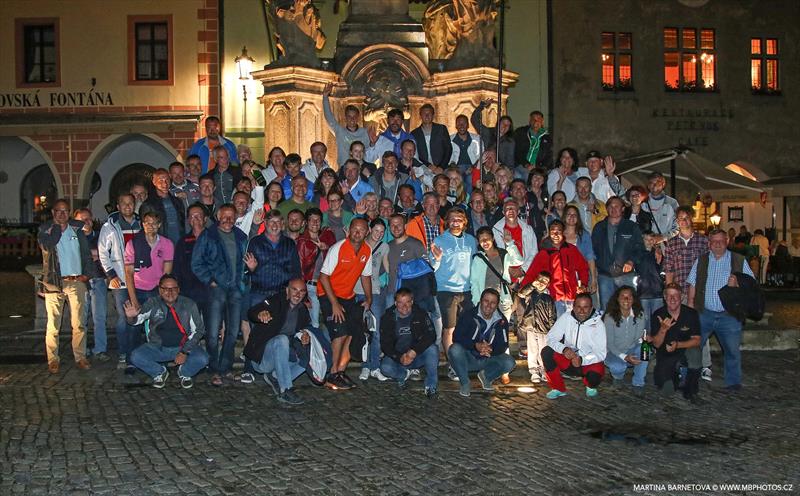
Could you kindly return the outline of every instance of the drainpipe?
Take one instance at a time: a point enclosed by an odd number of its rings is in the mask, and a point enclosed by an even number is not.
[[[222,90],[224,62],[225,58],[224,53],[224,0],[218,0],[218,83],[217,89],[218,99],[218,115],[221,121],[224,122],[224,118],[223,103],[224,105]]]
[[[72,151],[72,144],[71,146],[72,139],[72,135],[68,133],[67,153],[68,151],[68,179],[70,199],[71,200],[70,204],[74,207],[75,197],[75,189],[73,181],[73,174]]]

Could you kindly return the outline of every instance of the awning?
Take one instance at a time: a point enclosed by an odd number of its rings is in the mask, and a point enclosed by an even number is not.
[[[667,191],[671,182],[671,160],[675,159],[676,196],[691,201],[700,193],[734,189],[741,189],[759,193],[767,189],[758,182],[752,180],[730,171],[718,164],[687,148],[673,148],[621,159],[617,161],[617,174],[627,184],[647,185],[647,175],[655,171],[661,172],[667,180]]]

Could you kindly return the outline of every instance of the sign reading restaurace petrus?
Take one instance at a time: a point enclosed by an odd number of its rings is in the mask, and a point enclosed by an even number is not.
[[[77,92],[49,91],[45,92],[38,90],[31,92],[0,93],[0,109],[9,108],[44,108],[77,107],[114,106],[111,92],[95,91],[92,87],[89,91]]]
[[[665,131],[678,133],[677,139],[678,144],[693,147],[700,147],[709,146],[711,133],[719,132],[725,121],[733,120],[734,114],[733,109],[723,107],[715,108],[654,107],[651,113],[651,117],[665,121]]]

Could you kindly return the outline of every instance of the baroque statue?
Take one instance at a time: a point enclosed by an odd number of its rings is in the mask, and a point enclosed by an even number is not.
[[[275,28],[275,35],[280,58],[271,65],[295,65],[309,67],[318,67],[320,62],[315,51],[323,48],[327,39],[321,28],[321,20],[318,8],[314,5],[313,0],[264,0],[268,8],[272,23]]]
[[[447,69],[456,69],[492,65],[496,64],[496,53],[493,43],[495,31],[495,19],[498,12],[499,0],[432,0],[424,12],[423,23],[431,59],[447,59]]]

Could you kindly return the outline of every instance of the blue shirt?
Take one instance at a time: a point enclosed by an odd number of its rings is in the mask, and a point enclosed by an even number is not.
[[[706,282],[704,304],[705,309],[717,312],[725,312],[724,308],[718,294],[719,289],[728,284],[728,280],[731,274],[731,252],[727,250],[721,258],[717,259],[712,252],[708,253],[709,262]],[[698,258],[694,263],[686,280],[687,285],[696,286]],[[742,272],[750,276],[754,276],[749,264],[745,261]]]
[[[82,274],[80,247],[78,236],[74,227],[68,226],[62,233],[61,237],[56,247],[60,268],[60,277],[77,276]]]
[[[458,237],[447,231],[433,239],[433,243],[443,250],[442,259],[437,261],[431,254],[430,258],[433,262],[438,291],[461,293],[470,291],[471,287],[470,278],[470,273],[472,257],[477,251],[477,241],[473,236],[465,233]]]

